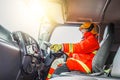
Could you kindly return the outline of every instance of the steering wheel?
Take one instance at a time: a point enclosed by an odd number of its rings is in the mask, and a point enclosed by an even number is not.
[[[27,34],[20,31],[15,32],[13,33],[14,39],[18,44],[20,48],[21,56],[21,63],[22,69],[20,70],[28,74],[34,73],[36,70],[36,65],[40,63],[38,62],[37,58],[41,59],[43,57],[39,54],[41,54],[39,46],[36,41],[37,40],[35,40],[30,36]]]
[[[50,50],[50,54],[49,52],[50,56],[53,55],[56,57],[58,57],[62,56],[64,52],[62,51],[61,50],[56,53],[54,51]],[[47,48],[46,47],[46,51],[48,47],[49,49],[52,44],[51,43],[46,41],[42,41],[42,42]]]
[[[48,54],[45,59],[45,62],[46,66],[52,65],[50,64],[52,63],[54,59],[59,58],[63,58],[65,62],[67,58],[67,55],[62,51],[61,50],[56,53],[50,49],[50,47],[52,44],[51,43],[46,41],[42,41],[43,43],[47,48],[43,50],[47,50],[44,52],[47,52],[48,47],[50,50]]]

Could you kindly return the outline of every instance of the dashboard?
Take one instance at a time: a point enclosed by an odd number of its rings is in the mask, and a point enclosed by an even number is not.
[[[18,31],[13,33],[13,37],[16,42],[19,46],[21,54],[21,59],[22,73],[24,73],[26,75],[35,74],[33,73],[37,72],[38,69],[37,68],[41,66],[43,66],[39,64],[42,63],[43,58],[42,53],[38,44],[36,40],[29,35],[23,32],[19,31]],[[20,74],[17,75],[20,76]]]

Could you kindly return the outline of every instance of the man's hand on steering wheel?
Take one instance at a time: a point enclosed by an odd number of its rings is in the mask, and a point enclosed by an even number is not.
[[[50,49],[56,53],[57,53],[62,50],[62,44],[52,44],[50,47]]]

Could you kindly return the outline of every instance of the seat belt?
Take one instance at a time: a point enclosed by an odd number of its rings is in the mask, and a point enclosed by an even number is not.
[[[109,68],[104,70],[104,74],[105,72],[107,76],[111,76],[111,73],[110,75],[113,65],[112,63]]]
[[[112,67],[114,65],[111,64],[109,68],[105,69],[105,66],[103,69],[99,69],[100,72],[95,73],[91,74],[88,74],[92,76],[97,76],[105,74],[107,76],[111,76],[110,73],[111,73]]]

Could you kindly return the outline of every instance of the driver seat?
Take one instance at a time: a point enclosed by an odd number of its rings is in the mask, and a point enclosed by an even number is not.
[[[111,46],[113,41],[113,38],[114,34],[113,36],[114,32],[114,25],[115,24],[111,23],[107,25],[104,31],[103,38],[103,39],[100,44],[100,47],[97,53],[93,59],[92,66],[92,72],[94,73],[103,71],[104,66],[107,59],[109,55]]]

